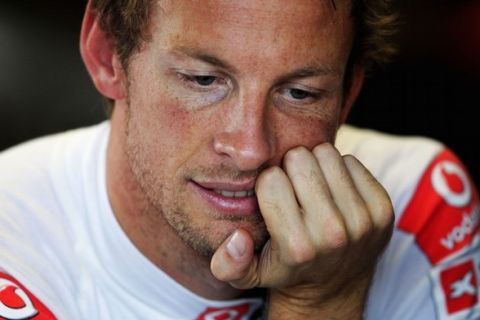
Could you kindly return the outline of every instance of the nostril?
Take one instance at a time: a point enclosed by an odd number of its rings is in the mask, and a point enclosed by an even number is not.
[[[213,148],[217,154],[228,157],[239,170],[245,171],[256,170],[270,160],[271,156],[271,147],[267,140],[262,135],[261,137],[243,133],[225,133],[216,137],[213,143]]]
[[[216,153],[221,154],[229,155],[233,153],[234,152],[233,137],[229,137],[230,133],[223,133],[218,135],[214,138],[213,147]]]

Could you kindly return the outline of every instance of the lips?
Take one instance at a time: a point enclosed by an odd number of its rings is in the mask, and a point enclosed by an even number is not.
[[[191,180],[189,184],[200,197],[203,202],[204,202],[218,213],[229,215],[233,215],[244,216],[259,214],[258,204],[254,189],[255,185],[255,181],[253,180],[241,183],[198,181]]]

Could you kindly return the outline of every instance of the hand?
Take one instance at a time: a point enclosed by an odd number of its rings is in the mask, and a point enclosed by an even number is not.
[[[215,277],[241,289],[265,287],[270,289],[269,311],[276,320],[287,314],[306,315],[310,314],[346,318],[353,319],[356,315],[360,318],[377,259],[387,244],[391,236],[394,217],[391,202],[385,190],[357,159],[350,155],[342,156],[331,144],[325,143],[318,146],[311,152],[303,147],[292,149],[284,157],[283,170],[278,167],[272,167],[262,172],[257,181],[256,188],[260,209],[271,237],[259,255],[254,254],[252,237],[244,230],[237,230],[218,248],[211,261],[211,270]]]

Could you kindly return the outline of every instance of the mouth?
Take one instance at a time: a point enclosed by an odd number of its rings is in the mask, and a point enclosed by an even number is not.
[[[213,189],[214,192],[224,197],[231,198],[242,198],[251,197],[255,195],[255,191],[253,189],[241,191],[232,191],[216,189]]]
[[[245,216],[258,215],[259,211],[257,198],[255,194],[255,181],[253,180],[242,183],[238,183],[211,181],[200,181],[190,180],[189,185],[199,196],[202,202],[213,209],[220,214],[238,216]]]

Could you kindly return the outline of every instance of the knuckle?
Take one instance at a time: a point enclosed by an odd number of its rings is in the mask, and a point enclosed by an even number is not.
[[[364,216],[361,218],[357,219],[357,220],[353,229],[351,232],[351,237],[353,241],[359,241],[368,237],[371,235],[374,229],[373,227],[373,223],[369,218],[368,216]],[[367,214],[369,213],[364,213]]]
[[[393,228],[393,226],[395,222],[395,218],[394,211],[392,210],[383,214],[382,216],[379,220],[379,225],[382,229]]]
[[[348,244],[349,243],[349,239],[346,233],[342,232],[343,233],[338,233],[330,234],[332,235],[328,238],[327,245],[330,250],[337,250],[345,248]]]
[[[391,226],[394,222],[395,218],[394,211],[392,204],[389,199],[390,198],[388,198],[378,202],[376,207],[377,207],[378,212],[377,213],[376,223],[379,227],[384,228]]]
[[[390,200],[390,198],[385,198],[385,199],[381,201],[379,205],[380,211],[388,214],[389,213],[393,213],[393,206]]]
[[[307,240],[303,239],[296,239],[294,240],[290,240],[287,245],[285,257],[285,261],[286,265],[290,267],[302,265],[306,264],[311,261],[315,259],[317,253],[315,248],[312,243]]]
[[[277,184],[279,179],[284,175],[283,171],[280,167],[276,166],[272,166],[272,167],[267,168],[261,172],[257,179],[256,186],[255,185],[257,194],[261,194],[265,191],[269,190],[271,185],[272,186],[273,186]]]
[[[259,273],[257,269],[257,261],[255,260],[252,264],[234,279],[229,282],[232,286],[238,289],[250,289],[258,286],[261,285],[261,279]]]
[[[255,273],[254,275],[250,277],[246,277],[240,280],[232,281],[230,283],[232,286],[238,289],[245,290],[253,288],[259,285],[259,282],[258,277]]]
[[[358,161],[355,156],[354,156],[350,154],[346,154],[342,156],[342,157],[345,163],[346,162],[353,163]]]
[[[349,241],[348,234],[344,226],[339,223],[335,223],[328,227],[325,231],[325,237],[324,244],[325,250],[336,250],[344,248],[348,245]]]
[[[299,146],[289,150],[285,155],[283,161],[285,167],[294,167],[297,163],[301,161],[307,157],[309,152],[307,148],[303,146]]]
[[[319,145],[318,145],[313,149],[313,153],[319,158],[323,158],[327,157],[331,155],[339,155],[339,153],[335,147],[330,143],[328,142],[326,142]]]
[[[357,170],[363,166],[359,160],[354,156],[350,154],[344,154],[346,155],[342,155],[342,159],[346,167],[351,171]],[[374,178],[368,175],[364,178],[366,179],[370,179]]]
[[[268,168],[267,168],[261,172],[258,178],[259,182],[265,181],[263,182],[269,182],[273,179],[276,179],[280,173],[282,171],[280,167],[276,166],[272,166]]]
[[[212,267],[212,272],[215,277],[216,278],[221,281],[228,281],[230,278],[230,274],[223,269],[224,268],[219,268],[215,265],[213,266]]]
[[[263,200],[259,203],[261,210],[262,210],[266,211],[261,213],[265,214],[269,212],[282,212],[282,207],[276,201],[268,199],[261,199]]]

